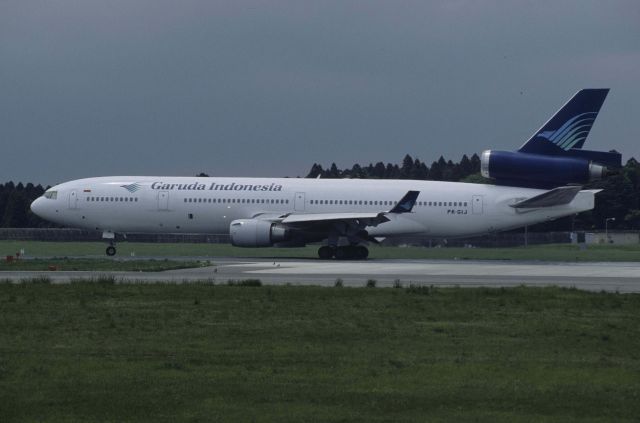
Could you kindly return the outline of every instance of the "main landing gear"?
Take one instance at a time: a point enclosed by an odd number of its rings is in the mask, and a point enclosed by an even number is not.
[[[364,246],[358,245],[348,246],[323,246],[319,248],[318,253],[319,258],[323,260],[328,260],[334,258],[338,260],[348,260],[352,259],[359,260],[363,260],[367,258],[369,254],[368,249]]]

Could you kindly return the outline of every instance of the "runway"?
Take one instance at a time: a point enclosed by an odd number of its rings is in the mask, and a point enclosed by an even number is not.
[[[606,262],[584,263],[483,261],[401,260],[332,261],[285,259],[245,259],[213,258],[214,266],[208,267],[157,272],[54,271],[46,272],[0,272],[0,279],[9,279],[16,281],[45,275],[54,283],[65,283],[81,279],[95,279],[106,274],[115,277],[118,282],[132,282],[151,283],[155,282],[184,283],[203,281],[225,283],[229,280],[258,279],[264,284],[279,285],[283,284],[333,286],[339,278],[345,286],[364,287],[368,280],[375,280],[376,287],[391,287],[397,281],[404,286],[411,284],[443,286],[476,287],[504,287],[521,285],[574,287],[582,290],[633,293],[640,292],[640,262],[616,263]]]

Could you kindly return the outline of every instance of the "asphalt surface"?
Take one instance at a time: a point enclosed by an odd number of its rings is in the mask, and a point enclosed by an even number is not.
[[[504,287],[521,285],[536,286],[552,285],[577,288],[582,290],[633,293],[640,292],[640,263],[617,263],[605,262],[585,263],[485,261],[399,260],[334,261],[286,259],[251,259],[215,258],[215,266],[159,272],[116,272],[98,271],[0,272],[0,279],[22,280],[45,275],[55,283],[65,283],[80,279],[95,279],[106,274],[115,277],[117,281],[151,283],[157,282],[184,283],[203,281],[225,283],[229,280],[260,279],[263,284],[280,285],[284,284],[333,286],[339,278],[345,286],[363,287],[370,280],[375,280],[378,287],[391,287],[397,280],[404,286],[412,284],[443,286],[478,287]]]

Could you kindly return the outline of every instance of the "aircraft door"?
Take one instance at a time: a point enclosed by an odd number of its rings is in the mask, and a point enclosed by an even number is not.
[[[481,195],[473,195],[472,198],[472,213],[475,214],[483,214],[483,196]]]
[[[158,194],[158,210],[163,211],[165,211],[169,209],[168,202],[169,204],[169,195],[168,191],[159,191]]]
[[[297,211],[304,211],[305,209],[305,193],[303,192],[297,192],[295,193],[294,206],[294,210]]]
[[[69,195],[69,208],[72,209],[77,209],[78,207],[78,197],[77,192],[76,190],[72,190]]]

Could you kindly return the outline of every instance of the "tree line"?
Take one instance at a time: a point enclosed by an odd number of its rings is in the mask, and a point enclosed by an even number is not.
[[[380,162],[366,166],[355,164],[349,169],[339,170],[334,162],[326,171],[320,164],[314,164],[306,178],[350,178],[373,179],[406,179],[448,181],[456,182],[465,180],[470,177],[475,181],[479,181],[480,169],[480,159],[476,153],[470,158],[465,154],[459,162],[454,163],[450,160],[445,160],[442,156],[429,167],[418,159],[413,159],[408,153],[404,158],[401,165]]]
[[[640,229],[640,164],[632,157],[617,173],[601,181],[596,181],[585,186],[586,189],[604,189],[596,197],[596,204],[594,210],[540,224],[529,229],[537,231],[560,231],[604,229],[605,219],[614,218],[608,224],[609,229]],[[407,154],[400,164],[385,163],[381,162],[365,165],[355,164],[350,168],[340,170],[334,162],[325,170],[320,164],[314,163],[306,178],[350,178],[373,179],[406,179],[482,183],[492,183],[480,175],[480,159],[476,153],[469,157],[465,154],[458,163],[441,157],[429,166],[424,162]],[[56,227],[56,225],[39,218],[30,211],[30,203],[43,194],[47,189],[40,185],[8,182],[0,185],[0,228],[39,228]]]
[[[40,218],[31,212],[30,207],[31,202],[42,195],[46,189],[40,185],[34,185],[30,183],[25,184],[19,183],[8,182],[0,185],[0,228],[40,228],[55,227],[55,225]]]

